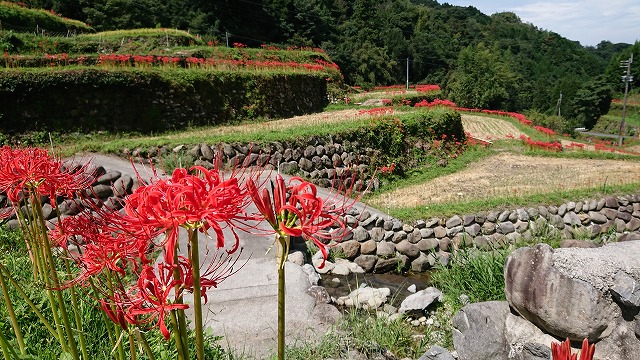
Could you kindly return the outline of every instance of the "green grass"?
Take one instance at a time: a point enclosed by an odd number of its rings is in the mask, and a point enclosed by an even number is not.
[[[14,278],[19,282],[31,299],[41,310],[44,315],[51,315],[43,288],[38,284],[34,283],[32,267],[21,233],[0,228],[0,262],[8,268]],[[35,359],[50,360],[57,360],[62,358],[59,344],[41,324],[39,320],[13,287],[9,286],[9,292],[28,351]],[[93,359],[111,359],[112,345],[107,336],[107,329],[103,320],[102,312],[96,305],[96,301],[83,290],[78,292],[80,299],[79,306],[83,323],[83,331],[87,340],[88,352]],[[144,332],[156,359],[161,360],[176,359],[176,354],[172,342],[166,342],[157,329]],[[207,346],[205,358],[214,360],[232,358],[231,354],[226,352],[221,348],[220,339],[212,334],[205,334],[205,341]],[[17,351],[18,347],[9,321],[4,299],[0,296],[0,331],[8,338],[9,342]],[[194,334],[190,333],[191,345],[195,345]],[[148,359],[143,354],[138,354],[138,359]],[[69,302],[69,294],[66,290],[65,294]],[[190,352],[195,355],[195,350]]]
[[[303,341],[294,344],[286,349],[286,358],[293,360],[323,360],[329,358],[344,359],[349,358],[349,350],[355,350],[371,359],[384,354],[385,350],[391,351],[396,357],[401,358],[405,357],[414,358],[420,357],[442,334],[435,334],[435,330],[414,327],[401,318],[392,322],[363,311],[349,309],[334,329],[322,337],[315,343]],[[423,335],[414,338],[413,335]]]
[[[470,248],[454,252],[449,267],[438,265],[431,277],[434,286],[443,292],[445,298],[445,302],[451,304],[454,314],[464,305],[461,301],[461,295],[467,295],[471,303],[487,301],[506,301],[504,290],[504,264],[507,257],[513,250],[508,248],[485,251]]]

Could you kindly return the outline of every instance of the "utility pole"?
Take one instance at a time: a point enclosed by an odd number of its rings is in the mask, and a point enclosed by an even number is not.
[[[227,32],[225,32],[226,46],[227,47],[229,47],[229,33]]]
[[[633,61],[633,52],[628,60],[621,63],[621,67],[626,67],[626,75],[622,76],[622,80],[625,84],[625,90],[623,104],[622,120],[620,125],[619,134],[619,146],[621,146],[623,142],[623,131],[625,124],[627,97],[628,93],[629,83],[633,81],[633,77],[630,74],[631,69],[631,65]]]
[[[407,58],[406,61],[406,89],[408,92],[409,88],[409,58]]]
[[[561,92],[558,100],[557,103],[557,116],[560,117],[561,117],[561,108],[562,98],[562,94]]]

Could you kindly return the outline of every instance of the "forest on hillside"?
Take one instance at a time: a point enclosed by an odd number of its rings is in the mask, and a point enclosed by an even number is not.
[[[347,84],[362,86],[401,84],[406,81],[407,67],[411,83],[435,83],[441,85],[448,97],[460,106],[515,111],[533,111],[548,115],[560,113],[577,125],[592,127],[602,111],[607,111],[612,95],[624,90],[620,78],[619,61],[627,59],[633,51],[640,60],[640,44],[615,44],[605,40],[594,47],[584,47],[555,33],[523,22],[513,13],[484,14],[474,7],[459,7],[430,0],[220,0],[23,0],[28,6],[50,9],[64,16],[86,22],[98,31],[148,27],[176,28],[189,31],[222,44],[242,43],[250,47],[258,47],[263,44],[282,44],[323,48],[341,68]],[[640,74],[636,74],[632,89],[640,82]]]

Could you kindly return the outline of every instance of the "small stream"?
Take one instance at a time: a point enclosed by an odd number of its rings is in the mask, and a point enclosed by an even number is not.
[[[358,288],[361,284],[366,283],[368,287],[381,288],[385,287],[391,289],[391,296],[388,303],[398,308],[402,301],[408,296],[412,294],[407,288],[414,283],[417,292],[430,286],[430,272],[423,273],[409,273],[400,275],[395,273],[377,274],[368,273],[358,274],[353,273],[346,276],[328,274],[324,274],[318,285],[325,287],[328,293],[335,298],[348,295],[352,291]]]

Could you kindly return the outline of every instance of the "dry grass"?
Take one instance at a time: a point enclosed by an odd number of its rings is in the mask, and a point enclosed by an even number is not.
[[[491,117],[467,114],[462,114],[462,121],[464,129],[474,137],[485,140],[491,140],[508,139],[507,134],[517,139],[523,134],[515,125],[506,120]]]
[[[273,132],[280,132],[299,127],[305,127],[334,124],[361,118],[370,117],[369,115],[358,115],[359,110],[353,109],[318,113],[277,120],[252,123],[247,123],[240,125],[211,127],[199,128],[191,130],[183,131],[173,134],[169,134],[156,137],[143,137],[148,140],[161,139],[179,140],[181,139],[204,138],[210,137],[213,138],[225,136],[233,134],[259,134]]]
[[[552,191],[557,191],[597,187],[605,185],[620,185],[640,182],[640,163],[617,160],[570,159],[526,156],[510,154],[499,154],[473,164],[468,169],[421,184],[403,188],[372,198],[369,202],[375,208],[401,208],[432,204],[477,200],[497,197],[542,194]]]

